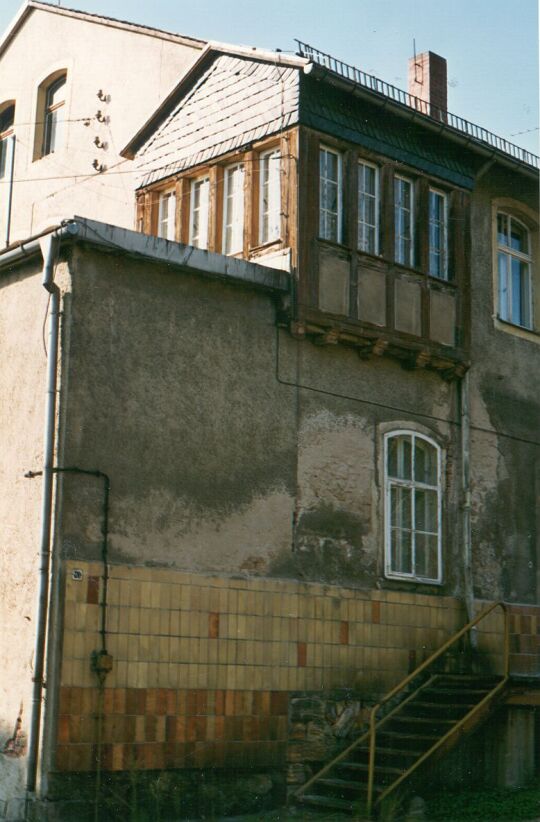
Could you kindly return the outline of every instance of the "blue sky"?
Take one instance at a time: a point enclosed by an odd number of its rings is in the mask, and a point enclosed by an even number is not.
[[[505,0],[359,0],[268,0],[260,4],[250,0],[190,0],[153,0],[72,0],[68,6],[208,39],[295,51],[295,37],[402,88],[407,86],[407,62],[413,51],[413,38],[418,52],[430,50],[440,54],[448,60],[449,93],[448,102],[449,110],[481,125],[535,153],[539,154],[538,25],[537,0],[519,0],[513,4]],[[18,0],[2,0],[0,8],[0,31],[5,29],[20,7]]]

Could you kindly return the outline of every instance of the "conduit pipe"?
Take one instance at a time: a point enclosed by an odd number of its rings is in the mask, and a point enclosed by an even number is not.
[[[461,488],[463,563],[464,596],[468,622],[475,618],[474,606],[474,592],[472,566],[471,501],[470,472],[470,384],[469,371],[467,371],[459,382],[460,392],[461,451]],[[476,635],[471,632],[471,645],[475,646]]]
[[[57,368],[59,329],[60,290],[54,282],[54,270],[62,238],[77,235],[79,228],[76,222],[71,222],[40,238],[40,244],[44,262],[42,280],[42,285],[50,295],[49,316],[49,342],[47,354],[46,400],[45,405],[43,475],[39,564],[38,594],[37,599],[33,686],[29,735],[26,788],[28,793],[34,793],[36,788],[41,722],[41,718],[49,594],[50,549],[53,490],[53,463],[55,447]],[[12,250],[13,257],[24,256],[23,247]]]

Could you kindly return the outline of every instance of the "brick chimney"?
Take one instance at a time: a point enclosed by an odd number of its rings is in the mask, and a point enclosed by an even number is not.
[[[409,59],[408,84],[409,93],[420,100],[416,105],[419,110],[439,120],[446,120],[445,114],[447,110],[447,64],[444,58],[432,52],[428,51]]]

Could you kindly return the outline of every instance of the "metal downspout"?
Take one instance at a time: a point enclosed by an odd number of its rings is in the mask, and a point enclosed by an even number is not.
[[[29,735],[26,788],[28,793],[34,793],[36,788],[40,736],[44,670],[49,594],[50,546],[53,491],[53,464],[55,445],[56,414],[57,366],[59,331],[60,290],[54,282],[54,268],[61,239],[66,236],[72,236],[78,233],[77,223],[71,223],[42,238],[42,250],[44,262],[42,285],[50,293],[49,322],[49,343],[48,347],[44,439],[43,482],[41,516],[38,593],[37,602],[33,686]]]
[[[470,382],[468,370],[459,382],[460,390],[461,453],[462,532],[463,548],[463,566],[464,596],[468,621],[473,620],[475,616],[474,607],[474,594],[472,564],[471,504],[470,471]],[[475,647],[475,634],[471,632],[471,645]]]

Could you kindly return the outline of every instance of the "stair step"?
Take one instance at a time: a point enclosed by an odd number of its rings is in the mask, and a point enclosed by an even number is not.
[[[376,771],[381,774],[388,773],[393,773],[400,775],[407,769],[393,766],[388,766],[377,764],[376,767]],[[335,767],[344,767],[358,771],[367,772],[369,771],[369,765],[362,763],[357,763],[348,761],[350,762],[343,762]]]
[[[354,805],[353,801],[343,800],[335,797],[314,795],[310,794],[308,795],[304,794],[298,799],[304,804],[314,805],[319,807],[332,808],[352,812]]]
[[[403,707],[403,710],[410,708],[415,708],[419,707],[427,709],[433,709],[437,710],[441,709],[445,710],[452,709],[461,710],[474,707],[477,703],[457,703],[435,702],[414,701],[409,703]]]
[[[461,695],[486,695],[493,689],[489,688],[480,688],[476,689],[466,688],[453,688],[432,686],[425,689],[424,694],[432,694],[456,696],[456,694]]]
[[[440,736],[436,734],[432,735],[428,734],[408,733],[401,731],[388,731],[380,730],[379,734],[399,740],[411,740],[416,741],[425,740],[429,742],[433,742],[438,740]]]
[[[366,789],[366,783],[362,782],[343,779],[336,777],[329,778],[322,778],[317,781],[317,785],[322,785],[333,788],[347,790],[352,790],[364,793]]]
[[[398,714],[391,717],[388,721],[388,723],[399,722],[403,722],[423,725],[427,724],[432,725],[450,725],[455,724],[456,720],[436,717],[430,717],[402,716]]]
[[[399,756],[413,758],[421,756],[424,752],[416,750],[401,748],[386,747],[380,744],[380,740],[377,743],[377,756],[381,755],[386,756]],[[359,753],[369,755],[369,747],[362,746],[353,751],[358,754]],[[379,732],[383,734],[383,731]]]

